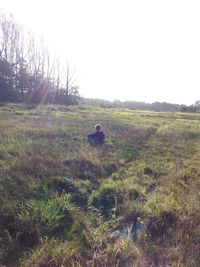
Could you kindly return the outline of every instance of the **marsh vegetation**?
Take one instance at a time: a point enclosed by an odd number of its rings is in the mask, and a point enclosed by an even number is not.
[[[98,266],[133,266],[137,267],[164,266],[200,266],[200,260],[200,224],[199,207],[200,169],[199,165],[200,155],[200,114],[155,112],[120,109],[107,109],[75,106],[69,107],[52,105],[35,107],[28,109],[20,104],[4,104],[0,108],[0,263],[4,266]],[[97,122],[101,124],[106,135],[106,143],[100,148],[96,149],[88,144],[85,139]]]

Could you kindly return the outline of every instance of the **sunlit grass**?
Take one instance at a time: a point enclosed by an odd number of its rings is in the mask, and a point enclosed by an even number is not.
[[[200,260],[198,256],[200,235],[199,201],[200,173],[199,163],[200,157],[200,114],[171,113],[83,107],[44,106],[28,109],[21,105],[9,104],[0,108],[0,264],[9,266],[41,266],[107,266],[199,266]],[[106,136],[106,143],[100,148],[90,147],[86,140],[87,134],[93,131],[95,123],[101,123]],[[138,222],[138,217],[142,221],[150,220],[147,229],[133,238],[116,238],[114,234],[122,232]]]

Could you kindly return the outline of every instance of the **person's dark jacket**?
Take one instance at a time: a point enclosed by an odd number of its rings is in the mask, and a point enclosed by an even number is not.
[[[105,135],[102,131],[96,131],[95,133],[88,135],[88,140],[90,143],[95,145],[102,144],[104,143]]]

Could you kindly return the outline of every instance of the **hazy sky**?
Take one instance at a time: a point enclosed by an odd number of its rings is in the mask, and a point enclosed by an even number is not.
[[[18,21],[27,26],[30,30],[43,35],[47,41],[49,46],[57,55],[67,59],[78,75],[77,83],[83,96],[113,100],[115,99],[143,101],[147,102],[162,101],[177,103],[192,104],[196,100],[200,99],[200,0],[86,0],[1,0],[1,8],[14,14]]]

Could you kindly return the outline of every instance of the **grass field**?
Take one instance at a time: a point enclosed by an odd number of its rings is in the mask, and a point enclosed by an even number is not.
[[[149,112],[130,110],[92,108],[87,107],[41,106],[27,110],[23,105],[8,104],[0,107],[0,266],[44,267],[79,266],[97,267],[124,266],[144,267],[163,266],[200,266],[200,178],[200,114]],[[91,147],[86,141],[85,136],[93,131],[96,123],[102,124],[106,137],[106,143],[100,148]]]

